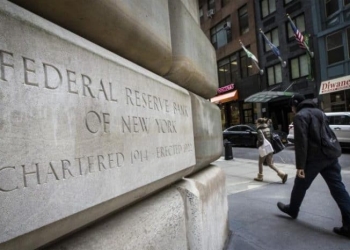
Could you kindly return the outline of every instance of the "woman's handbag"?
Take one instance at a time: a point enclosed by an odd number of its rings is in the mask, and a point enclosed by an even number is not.
[[[274,152],[273,148],[269,141],[265,138],[263,133],[261,130],[262,135],[264,139],[263,141],[263,145],[262,145],[258,148],[259,152],[259,154],[262,158],[263,157],[273,152]]]
[[[278,153],[284,149],[285,147],[281,140],[279,135],[275,133],[272,133],[271,138],[271,143],[274,150],[274,154]]]

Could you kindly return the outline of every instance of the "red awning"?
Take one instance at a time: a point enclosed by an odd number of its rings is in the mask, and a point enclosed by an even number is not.
[[[236,89],[235,91],[234,91],[227,93],[226,93],[222,95],[216,96],[212,98],[211,97],[211,102],[214,103],[218,103],[216,104],[222,103],[226,103],[226,102],[238,100],[238,93]]]

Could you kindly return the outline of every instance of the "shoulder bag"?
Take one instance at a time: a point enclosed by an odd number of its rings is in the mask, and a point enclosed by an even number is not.
[[[259,152],[259,154],[262,158],[263,157],[273,152],[274,152],[272,145],[270,143],[265,137],[262,131],[259,132],[261,132],[264,139],[263,141],[263,145],[262,145],[258,148]]]

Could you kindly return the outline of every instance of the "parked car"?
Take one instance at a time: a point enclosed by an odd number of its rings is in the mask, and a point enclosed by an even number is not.
[[[247,146],[256,147],[257,137],[257,129],[255,125],[253,124],[243,124],[239,125],[235,125],[228,128],[223,131],[223,138],[224,140],[228,140],[232,145]],[[283,143],[287,143],[287,134],[284,132],[278,130],[274,130],[273,133],[277,133],[280,137]]]
[[[293,121],[289,126],[289,132],[287,137],[288,143],[294,144],[294,128]]]
[[[329,113],[325,113],[329,120],[329,124],[331,128],[334,132],[339,142],[342,147],[350,147],[350,112],[333,112]]]
[[[331,128],[334,132],[342,147],[350,147],[350,112],[328,112],[330,113],[325,113],[329,120],[329,124]],[[287,137],[289,143],[294,143],[294,130],[293,121],[289,126],[289,133]]]

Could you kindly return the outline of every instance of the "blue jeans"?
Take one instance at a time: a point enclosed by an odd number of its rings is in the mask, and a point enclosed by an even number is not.
[[[305,171],[305,179],[300,178],[296,176],[293,188],[291,195],[290,204],[290,212],[297,214],[298,212],[307,190],[310,186],[315,178],[320,173],[326,182],[330,191],[332,196],[336,202],[341,212],[342,217],[343,225],[344,226],[350,227],[350,197],[342,181],[341,172],[341,167],[338,162],[338,159],[334,160],[319,162],[310,162],[306,164]]]

